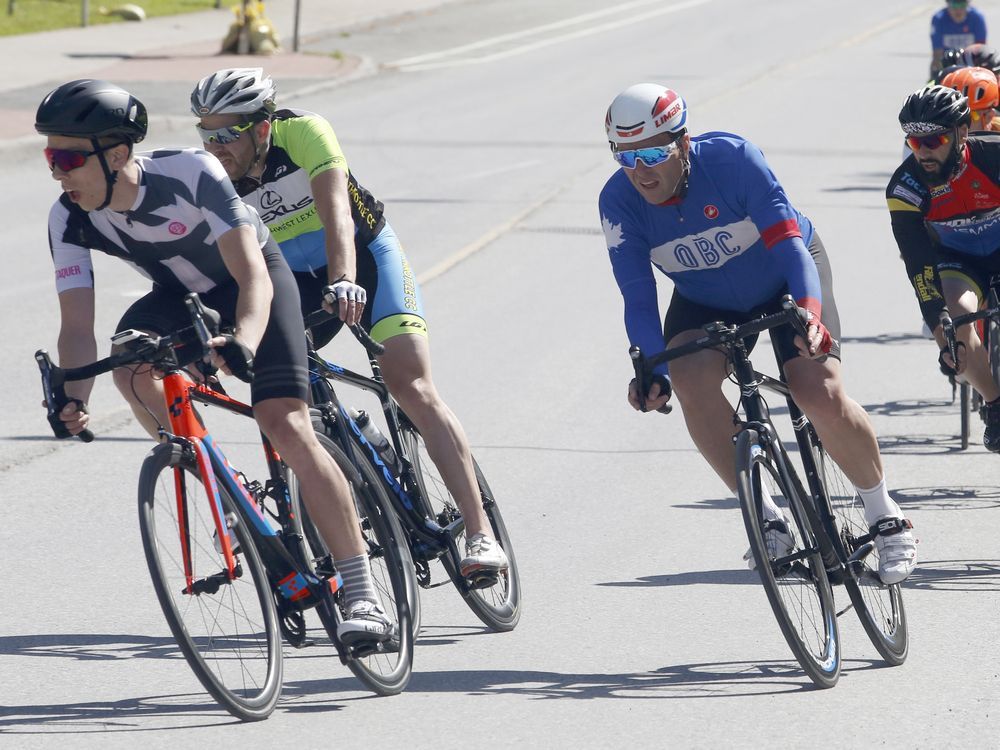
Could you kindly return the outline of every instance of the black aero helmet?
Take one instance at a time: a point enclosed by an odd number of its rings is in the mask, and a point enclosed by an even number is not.
[[[992,46],[980,43],[977,43],[965,48],[964,52],[965,64],[970,67],[980,67],[988,69],[995,73],[1000,66],[1000,53]]]
[[[905,101],[898,117],[901,126],[904,132],[911,135],[922,135],[951,129],[970,124],[971,116],[967,98],[954,89],[940,85],[930,85],[911,94]]]
[[[123,89],[106,81],[90,79],[82,79],[63,84],[49,93],[39,105],[36,115],[35,129],[39,134],[90,138],[119,137],[131,143],[137,143],[143,140],[147,132],[148,118],[145,106],[140,101]]]
[[[963,65],[951,65],[941,69],[934,77],[932,82],[935,84],[941,84],[945,77],[954,72],[967,67]]]

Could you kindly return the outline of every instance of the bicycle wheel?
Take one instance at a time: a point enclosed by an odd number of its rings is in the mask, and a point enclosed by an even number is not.
[[[965,382],[960,382],[959,387],[961,418],[961,423],[960,442],[962,450],[966,450],[969,446],[971,401],[970,394],[971,386]]]
[[[781,478],[773,457],[761,443],[757,431],[747,429],[740,433],[737,443],[737,480],[742,513],[761,582],[785,639],[799,663],[812,681],[819,687],[828,688],[836,684],[841,666],[839,634],[832,593],[812,527],[798,492]],[[770,549],[765,534],[765,523],[762,506],[764,487],[781,511],[792,532],[793,543],[790,551]]]
[[[887,663],[894,666],[904,663],[908,652],[908,628],[901,590],[898,584],[884,585],[877,575],[879,556],[876,548],[867,557],[854,566],[844,583],[853,606],[867,634],[879,653]],[[842,544],[846,560],[863,544],[859,541],[869,533],[862,500],[839,466],[816,441],[815,446],[816,460],[830,504],[836,533]]]
[[[491,629],[500,632],[513,630],[519,621],[521,609],[521,590],[516,559],[510,537],[494,495],[478,463],[473,456],[474,469],[485,513],[490,523],[494,537],[504,551],[509,561],[508,570],[500,574],[492,585],[480,588],[460,587],[464,600],[477,617]],[[444,526],[459,518],[460,514],[456,503],[427,452],[422,435],[405,419],[401,424],[400,436],[413,465],[419,486],[423,512]],[[457,583],[463,580],[458,568],[460,561],[447,554],[440,559],[450,577]],[[459,551],[465,547],[464,530],[456,539]]]
[[[215,549],[215,528],[209,497],[193,458],[185,457],[180,445],[159,444],[144,461],[139,480],[139,518],[144,550],[155,591],[168,624],[184,656],[207,691],[233,715],[245,720],[266,719],[275,708],[281,689],[282,667],[281,642],[271,587],[252,538],[238,522],[233,529],[238,562],[236,579],[228,581],[224,556]],[[235,504],[220,484],[219,490],[225,515],[237,518]],[[195,593],[189,593],[181,542],[188,548]]]
[[[415,632],[411,611],[420,614],[419,597],[413,565],[405,537],[389,501],[371,466],[364,460],[359,461],[361,477],[343,452],[323,430],[322,422],[318,422],[316,427],[318,441],[348,478],[370,562],[373,582],[383,610],[394,624],[394,636],[377,650],[354,653],[347,661],[348,668],[369,688],[380,695],[391,695],[401,692],[410,680]],[[329,555],[327,547],[311,519],[300,496],[298,484],[293,473],[289,471],[289,490],[296,513],[301,520],[304,536],[312,552],[313,564]],[[336,642],[336,628],[342,617],[339,605],[331,601],[318,607],[317,612],[332,641]]]
[[[986,330],[990,369],[994,382],[1000,386],[1000,325],[995,318],[989,317]],[[998,306],[998,299],[996,289],[991,289],[988,294],[987,299],[987,306],[992,308]]]

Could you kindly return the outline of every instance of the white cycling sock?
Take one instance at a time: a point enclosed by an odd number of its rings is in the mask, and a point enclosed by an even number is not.
[[[354,602],[364,600],[377,604],[380,602],[372,580],[369,558],[366,553],[356,556],[335,561],[336,567],[342,577],[344,585],[344,606],[348,611]]]
[[[865,509],[865,521],[870,526],[880,519],[887,516],[895,518],[903,517],[902,511],[897,503],[889,496],[884,476],[877,486],[868,489],[856,488],[863,502]]]

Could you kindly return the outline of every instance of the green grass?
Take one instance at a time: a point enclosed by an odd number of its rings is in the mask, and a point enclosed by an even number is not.
[[[0,0],[0,36],[5,36],[81,26],[83,0],[13,0],[13,14],[7,14],[12,0]],[[145,11],[147,18],[207,10],[216,7],[216,0],[137,0],[134,4],[139,5]],[[88,0],[89,14],[88,24],[93,25],[108,23],[129,23],[114,15],[106,16],[98,12],[101,6],[113,9],[124,4],[129,0]],[[223,0],[222,7],[240,5],[239,0]]]

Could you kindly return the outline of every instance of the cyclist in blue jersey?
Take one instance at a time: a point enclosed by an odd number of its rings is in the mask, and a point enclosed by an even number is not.
[[[739,323],[779,308],[781,297],[789,292],[810,317],[806,342],[782,328],[773,332],[794,398],[813,423],[824,445],[856,486],[864,503],[866,520],[877,532],[880,577],[888,584],[904,580],[915,566],[915,540],[897,504],[889,497],[876,436],[865,411],[845,393],[840,370],[839,325],[827,255],[810,221],[792,206],[757,146],[736,135],[714,131],[693,138],[687,133],[687,104],[674,90],[646,82],[628,88],[614,99],[606,115],[606,129],[614,160],[621,166],[600,192],[599,207],[613,272],[624,299],[626,329],[630,342],[651,355],[702,336],[701,326],[712,321]],[[735,494],[734,410],[720,387],[727,377],[725,356],[717,351],[705,350],[659,367],[645,399],[646,410],[656,410],[677,393],[691,438],[712,467]],[[654,270],[663,273],[674,282],[673,294],[661,328]],[[778,509],[772,505],[774,544],[791,546]],[[629,383],[628,400],[634,409],[641,409],[636,380]]]
[[[913,154],[898,167],[887,186],[886,195],[894,235],[902,255],[934,259],[945,304],[952,317],[975,311],[985,299],[991,277],[1000,272],[1000,134],[985,132],[970,133],[971,113],[967,96],[946,86],[928,86],[908,96],[897,118]],[[957,365],[946,350],[941,351],[941,361],[965,376],[984,398],[984,446],[991,451],[1000,451],[1000,389],[991,376],[986,348],[971,324],[955,331],[961,346]]]
[[[51,91],[38,107],[35,128],[47,138],[46,159],[62,193],[49,212],[49,238],[61,316],[58,346],[61,367],[81,366],[96,360],[94,271],[90,256],[94,250],[125,259],[152,280],[152,290],[129,307],[115,330],[133,329],[163,335],[190,324],[183,296],[197,291],[234,331],[211,340],[213,365],[252,382],[251,394],[255,420],[300,480],[307,506],[344,575],[346,617],[337,628],[345,643],[389,639],[392,625],[380,607],[351,493],[344,475],[317,442],[307,409],[308,377],[297,291],[286,262],[255,211],[241,202],[218,162],[202,150],[157,150],[135,154],[132,147],[145,138],[148,118],[144,104],[123,89],[103,81],[87,79],[69,82]],[[159,425],[168,424],[161,380],[148,365],[114,370],[114,381],[145,429],[156,439]],[[89,425],[86,404],[93,380],[65,385],[72,400],[59,414],[70,434],[78,434]]]
[[[398,239],[384,216],[382,203],[356,181],[329,121],[311,112],[276,109],[274,82],[259,68],[223,69],[202,79],[191,94],[191,108],[199,120],[197,128],[207,150],[218,158],[246,203],[257,208],[293,270],[305,314],[322,305],[336,304],[340,320],[313,332],[317,349],[331,340],[343,321],[352,324],[361,320],[386,350],[379,360],[386,385],[423,436],[428,451],[464,517],[466,533],[466,555],[459,565],[464,576],[483,570],[504,571],[508,566],[506,555],[493,536],[482,506],[468,441],[461,423],[438,393],[431,376],[430,353],[419,288]]]
[[[947,0],[947,6],[936,12],[931,21],[931,34],[932,58],[930,73],[932,80],[942,67],[942,59],[947,50],[960,50],[975,44],[985,44],[987,40],[987,30],[985,18],[978,10],[969,7],[969,0]]]

